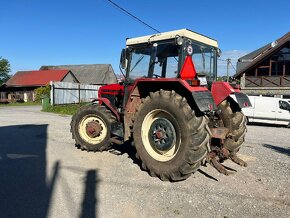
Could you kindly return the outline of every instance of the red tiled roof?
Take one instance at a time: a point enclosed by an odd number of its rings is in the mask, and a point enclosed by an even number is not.
[[[65,76],[71,71],[67,70],[38,70],[36,71],[18,71],[13,77],[9,79],[6,83],[7,86],[43,86],[49,84],[50,81],[62,81]]]

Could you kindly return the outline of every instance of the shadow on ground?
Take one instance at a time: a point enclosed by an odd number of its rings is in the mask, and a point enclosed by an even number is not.
[[[46,155],[47,133],[47,125],[18,125],[16,126],[10,126],[0,127],[0,194],[1,203],[0,204],[1,217],[46,217],[47,214],[53,188],[59,169],[59,161],[55,164],[53,176],[49,182],[46,182]]]
[[[48,125],[16,125],[14,126],[8,126],[0,127],[0,217],[35,217],[40,218],[48,216],[53,190],[60,172],[61,166],[61,162],[55,162],[50,178],[46,178],[47,174],[46,170],[47,166],[46,154],[47,144],[47,129]],[[97,190],[98,175],[96,170],[81,171],[86,174],[85,186],[81,206],[80,217],[97,217],[97,200],[96,196]]]
[[[263,144],[264,147],[271,149],[277,152],[285,155],[290,156],[290,147],[288,148],[284,148],[268,144]]]
[[[132,159],[133,163],[139,166],[139,168],[143,171],[147,172],[147,171],[142,168],[142,161],[137,158],[136,157],[136,151],[135,147],[130,144],[133,142],[129,141],[127,141],[122,145],[116,145],[114,144],[109,151],[111,153],[117,155],[122,155],[127,154],[128,156],[128,158]],[[201,173],[201,174],[209,179],[216,181],[218,181],[218,179],[211,175],[207,173],[203,170],[204,168],[205,167],[201,167],[196,173]],[[225,166],[228,169],[232,171],[236,171],[236,170],[229,168]],[[208,165],[209,167],[213,167],[209,164]],[[177,182],[175,181],[170,181],[173,182]],[[150,176],[149,173],[148,174],[148,176]]]
[[[109,152],[116,155],[122,155],[127,154],[128,156],[128,158],[132,159],[133,163],[139,166],[141,170],[143,170],[141,166],[142,166],[142,162],[137,158],[136,157],[136,150],[134,146],[133,147],[130,140],[129,140],[124,143],[125,144],[119,145],[113,144]]]

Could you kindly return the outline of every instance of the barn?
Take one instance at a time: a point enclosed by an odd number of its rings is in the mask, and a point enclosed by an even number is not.
[[[20,102],[35,101],[35,89],[39,87],[43,87],[44,86],[49,85],[50,81],[54,81],[73,82],[77,83],[79,82],[70,70],[36,70],[32,71],[19,71],[4,84],[0,88],[0,102]]]

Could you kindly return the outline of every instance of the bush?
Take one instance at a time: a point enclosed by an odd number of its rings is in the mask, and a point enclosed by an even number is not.
[[[50,97],[50,87],[51,86],[47,85],[44,87],[40,87],[35,90],[36,97],[35,100],[37,102],[41,102],[41,99],[45,97]]]

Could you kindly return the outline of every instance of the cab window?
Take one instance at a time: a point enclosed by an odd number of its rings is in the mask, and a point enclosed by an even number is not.
[[[280,100],[279,103],[279,108],[283,110],[287,110],[290,111],[290,106],[288,102]]]

